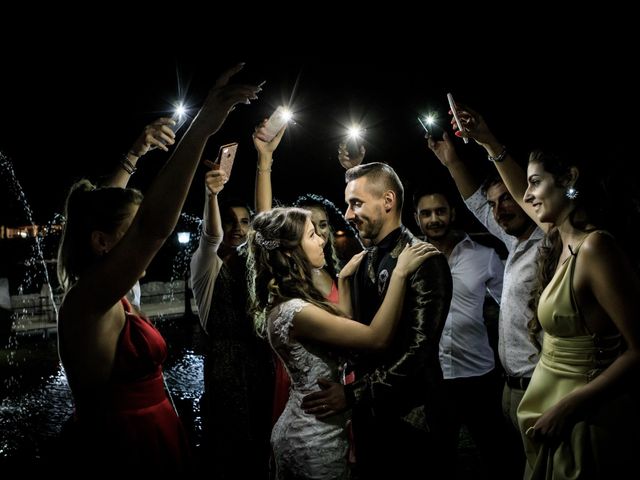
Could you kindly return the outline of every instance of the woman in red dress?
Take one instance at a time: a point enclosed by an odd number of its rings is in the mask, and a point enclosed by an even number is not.
[[[188,470],[190,456],[184,429],[164,390],[161,365],[166,356],[166,345],[160,334],[146,319],[134,312],[124,297],[144,272],[157,252],[173,231],[206,142],[222,125],[233,106],[256,97],[259,87],[227,84],[230,77],[243,67],[239,65],[223,73],[209,93],[202,108],[182,140],[150,188],[145,199],[137,190],[110,187],[96,188],[85,179],[72,187],[67,199],[65,228],[59,251],[59,278],[67,291],[59,312],[58,327],[59,354],[73,394],[76,411],[69,428],[70,436],[69,451],[63,453],[78,470],[126,472],[136,471],[169,473]],[[129,175],[135,171],[128,160],[122,160],[122,167]],[[172,137],[166,130],[157,141],[171,143]]]

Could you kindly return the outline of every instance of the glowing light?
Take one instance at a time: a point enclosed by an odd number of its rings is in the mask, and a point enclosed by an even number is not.
[[[286,107],[282,106],[278,106],[276,110],[272,114],[264,125],[264,131],[265,129],[264,138],[265,141],[271,141],[276,135],[288,122],[292,120],[293,115],[291,111]]]
[[[185,115],[186,113],[186,109],[183,103],[182,102],[178,104],[175,109],[175,115],[178,115],[176,116],[181,117]]]
[[[351,139],[356,140],[360,138],[363,132],[363,131],[359,126],[355,125],[348,128],[348,135]]]
[[[425,131],[429,137],[431,134],[429,127],[431,127],[437,125],[437,115],[433,113],[429,113],[429,114],[422,116],[418,116],[418,120]]]
[[[190,242],[191,233],[189,232],[178,232],[178,242],[181,244],[186,244]]]
[[[288,109],[285,106],[281,112],[281,116],[284,121],[287,122],[291,121],[293,117],[293,113]]]
[[[172,130],[176,132],[187,122],[188,118],[188,111],[186,107],[183,102],[179,102],[175,107],[174,112],[171,118],[175,121],[175,125],[171,126]]]

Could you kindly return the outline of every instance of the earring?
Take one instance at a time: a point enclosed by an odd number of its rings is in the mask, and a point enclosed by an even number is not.
[[[570,186],[566,189],[565,194],[565,195],[568,199],[572,200],[575,200],[578,196],[579,195],[579,191],[572,186]]]

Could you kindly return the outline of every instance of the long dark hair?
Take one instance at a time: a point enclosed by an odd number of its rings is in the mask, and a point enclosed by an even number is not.
[[[91,233],[97,230],[112,234],[118,228],[129,213],[128,209],[132,205],[138,205],[142,202],[143,196],[138,190],[115,187],[95,187],[90,181],[83,179],[74,184],[71,188],[66,200],[65,209],[65,222],[58,252],[58,262],[57,273],[61,285],[66,291],[76,283],[82,271],[94,262],[98,257],[91,247]]]
[[[265,328],[265,315],[267,310],[286,300],[300,298],[334,314],[340,314],[339,310],[325,299],[323,295],[314,285],[312,280],[313,268],[301,246],[305,225],[311,214],[306,210],[292,207],[290,208],[277,208],[258,214],[251,223],[253,228],[249,235],[248,275],[250,310],[255,319],[256,329],[259,333],[264,334]]]
[[[574,207],[569,215],[569,221],[573,227],[586,233],[599,229],[604,229],[612,233],[628,253],[633,253],[624,246],[629,236],[629,230],[625,231],[630,222],[632,211],[627,209],[623,214],[622,204],[628,204],[632,202],[620,200],[619,193],[609,188],[619,181],[615,179],[616,175],[612,168],[608,173],[603,161],[599,161],[598,177],[593,176],[587,166],[590,157],[588,152],[573,154],[559,150],[546,150],[538,149],[531,152],[528,163],[539,163],[545,171],[553,176],[556,186],[562,186],[573,166],[580,172],[574,187],[578,192],[578,196],[573,201]],[[541,328],[537,313],[537,306],[542,292],[554,276],[563,247],[558,228],[554,227],[547,234],[540,245],[537,261],[536,283],[532,292],[531,307],[534,314],[528,325],[530,339],[540,351],[541,346],[537,338]],[[591,157],[591,162],[597,161]],[[630,190],[622,193],[628,194]]]

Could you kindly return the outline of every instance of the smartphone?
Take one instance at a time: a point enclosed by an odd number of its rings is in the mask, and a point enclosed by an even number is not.
[[[186,123],[188,119],[188,115],[183,111],[177,111],[172,115],[171,119],[175,122],[175,125],[169,125],[169,128],[175,133]]]
[[[232,169],[238,146],[238,142],[234,142],[229,144],[223,145],[219,148],[219,152],[213,167],[215,169],[219,169],[225,172],[228,178],[230,178]]]
[[[181,107],[175,110],[171,118],[175,123],[174,125],[169,124],[168,127],[176,134],[180,128],[187,122],[188,116],[185,110]],[[150,151],[158,147],[156,146],[151,146]],[[164,145],[167,145],[167,141],[161,140]]]
[[[271,141],[287,122],[289,117],[284,106],[279,106],[272,114],[268,119],[264,127],[266,131],[265,138],[266,141]]]
[[[447,93],[447,97],[451,111],[456,122],[458,129],[462,134],[463,131],[463,127],[459,117],[458,112],[455,105],[455,102],[451,93]],[[467,137],[462,137],[465,144],[469,141]]]
[[[418,116],[418,120],[421,125],[425,131],[427,138],[432,138],[437,141],[441,141],[443,139],[444,129],[434,120],[430,120],[427,118],[422,116]]]

